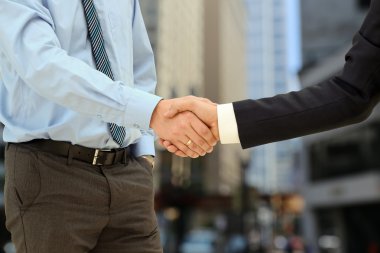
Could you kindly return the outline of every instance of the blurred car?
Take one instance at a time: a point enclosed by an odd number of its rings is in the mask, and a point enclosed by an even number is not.
[[[228,253],[242,253],[247,252],[248,246],[248,242],[246,238],[243,235],[239,234],[233,234],[229,239],[226,246],[225,252]]]
[[[188,233],[183,241],[180,246],[180,252],[183,253],[214,253],[216,252],[216,248],[217,234],[215,231],[208,229],[196,229],[198,230],[193,230]]]

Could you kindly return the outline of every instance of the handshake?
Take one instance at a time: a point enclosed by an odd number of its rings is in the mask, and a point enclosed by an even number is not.
[[[219,139],[219,135],[217,111],[217,105],[208,99],[191,96],[186,97],[166,100],[161,100],[156,107],[152,115],[150,126],[160,138],[159,142],[161,146],[165,147],[168,151],[182,157],[198,158],[212,152]]]

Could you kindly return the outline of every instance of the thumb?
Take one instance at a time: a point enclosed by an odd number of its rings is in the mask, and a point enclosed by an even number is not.
[[[178,114],[179,112],[180,114],[180,112],[179,108],[175,105],[171,104],[168,110],[168,112],[167,110],[164,114],[164,116],[168,118],[172,118]]]
[[[220,140],[219,132],[219,128],[216,126],[212,126],[211,129],[211,131],[214,136],[217,140]]]
[[[217,104],[206,98],[199,98],[199,100],[208,104],[213,105],[217,105]]]

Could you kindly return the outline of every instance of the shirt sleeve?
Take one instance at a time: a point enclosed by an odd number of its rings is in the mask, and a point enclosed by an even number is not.
[[[133,35],[134,40],[133,41],[134,63],[133,67],[134,73],[134,81],[137,88],[151,94],[155,93],[156,81],[156,71],[153,51],[150,43],[140,8],[139,1],[135,0],[134,4]],[[141,130],[142,136],[134,148],[134,153],[136,156],[147,155],[155,155],[155,149],[154,145],[155,137],[154,133],[152,129],[145,130]],[[153,99],[151,108],[154,108],[157,101]],[[149,117],[149,123],[153,111],[146,115]]]
[[[141,88],[144,84],[140,82],[133,87],[120,81],[114,81],[104,74],[79,59],[69,56],[67,52],[63,50],[54,31],[54,23],[49,10],[42,5],[40,1],[27,1],[23,3],[19,1],[1,1],[0,8],[0,51],[14,68],[21,79],[39,95],[60,105],[85,115],[96,118],[105,122],[111,122],[121,126],[138,128],[148,131],[152,112],[161,98],[152,94]],[[143,66],[141,62],[136,71],[142,73]],[[151,90],[155,83],[149,81],[150,85],[147,89]],[[151,70],[153,62],[145,66]],[[152,80],[156,76],[151,76],[146,79]],[[148,42],[140,42],[146,46]]]
[[[137,157],[144,155],[150,155],[155,156],[155,148],[154,144],[155,140],[155,136],[154,136],[153,132],[149,131],[150,132],[143,132],[141,137],[138,142],[134,145],[133,146],[133,154]]]
[[[231,103],[227,104],[217,105],[218,124],[220,140],[222,144],[233,144],[240,143],[239,135],[238,133],[237,122],[235,116],[233,105],[234,104]]]

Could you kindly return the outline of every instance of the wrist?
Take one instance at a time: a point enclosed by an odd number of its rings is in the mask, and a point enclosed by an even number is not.
[[[162,102],[162,100],[160,100],[157,104],[153,111],[152,116],[150,119],[149,127],[154,130],[155,123],[157,122],[159,108]]]
[[[151,129],[155,129],[156,123],[157,125],[158,120],[162,105],[163,104],[165,100],[163,99],[161,100],[160,100],[154,109],[152,114],[151,119],[149,126]]]

